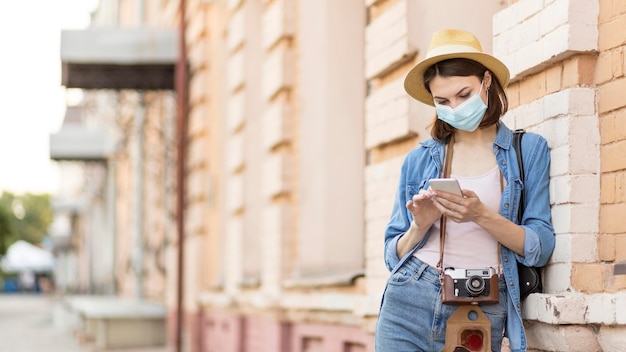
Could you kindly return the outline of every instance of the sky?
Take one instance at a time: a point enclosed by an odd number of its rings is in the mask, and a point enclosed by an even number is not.
[[[98,0],[0,0],[0,192],[7,191],[18,194],[29,193],[54,193],[58,191],[59,181],[58,170],[54,162],[49,159],[49,135],[60,128],[65,111],[66,93],[61,84],[60,39],[62,29],[82,29],[89,25],[90,14]]]

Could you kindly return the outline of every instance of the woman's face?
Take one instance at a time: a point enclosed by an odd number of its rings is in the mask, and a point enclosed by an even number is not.
[[[431,79],[429,88],[436,104],[448,106],[454,108],[476,94],[480,91],[480,95],[483,102],[487,103],[487,88],[491,82],[489,72],[486,72],[484,82],[475,76],[452,76],[446,77],[437,75]]]

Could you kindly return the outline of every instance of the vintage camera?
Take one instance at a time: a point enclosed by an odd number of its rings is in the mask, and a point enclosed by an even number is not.
[[[443,303],[448,304],[478,304],[482,305],[498,303],[499,299],[498,290],[498,275],[496,270],[492,267],[472,269],[458,269],[447,267],[442,274],[442,293]]]

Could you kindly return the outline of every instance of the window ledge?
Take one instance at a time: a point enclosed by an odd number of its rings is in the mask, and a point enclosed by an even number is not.
[[[284,281],[284,287],[287,288],[319,287],[340,286],[351,286],[357,278],[364,276],[364,270],[354,270],[356,271],[313,276],[303,276],[298,278],[294,278]]]

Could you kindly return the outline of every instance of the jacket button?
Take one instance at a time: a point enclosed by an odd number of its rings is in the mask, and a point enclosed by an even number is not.
[[[514,286],[514,282],[512,281],[510,281],[509,285],[512,286]]]
[[[504,258],[504,261],[507,262],[508,262],[508,258]]]
[[[509,207],[509,203],[505,203],[504,206],[505,209],[508,209]]]

